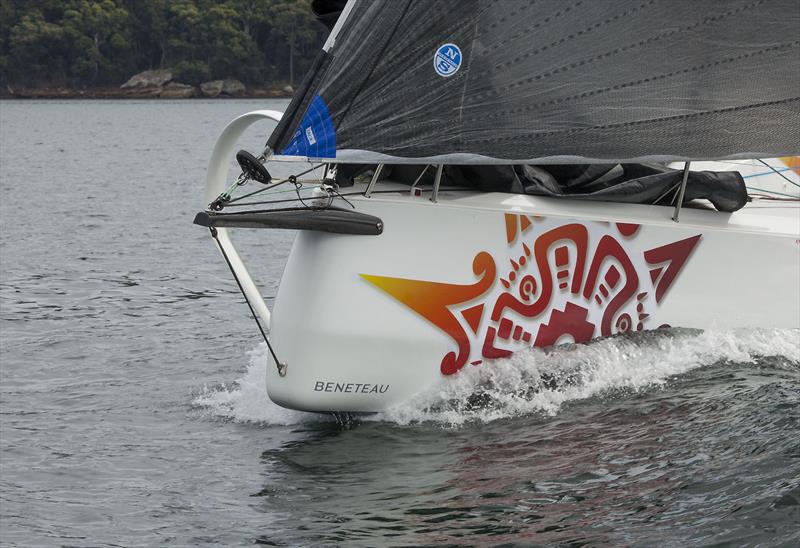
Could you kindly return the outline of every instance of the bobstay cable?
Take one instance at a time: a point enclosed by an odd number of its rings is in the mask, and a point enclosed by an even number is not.
[[[247,305],[253,317],[275,363],[278,374],[282,377],[286,375],[287,369],[287,365],[279,361],[279,360],[262,325],[245,292],[241,282],[224,248],[221,244],[218,238],[218,233],[216,227],[210,227],[211,234],[232,274]]]

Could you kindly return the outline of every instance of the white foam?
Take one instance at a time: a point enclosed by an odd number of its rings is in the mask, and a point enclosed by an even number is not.
[[[550,350],[532,349],[517,353],[510,358],[467,368],[438,386],[380,415],[380,419],[401,424],[417,422],[435,422],[457,426],[470,421],[486,422],[531,413],[556,414],[565,402],[585,399],[615,390],[637,391],[662,385],[670,379],[697,368],[724,360],[746,363],[759,356],[780,356],[800,365],[800,332],[795,330],[706,331],[673,331],[643,333],[633,337],[617,337],[596,341],[587,345],[576,345]],[[470,404],[470,397],[477,393],[483,393],[481,405]]]
[[[269,399],[266,389],[267,348],[265,343],[261,343],[248,353],[249,361],[245,374],[231,386],[224,386],[213,388],[205,388],[193,401],[193,405],[208,408],[212,415],[229,419],[239,422],[261,423],[276,425],[291,425],[309,422],[317,422],[326,418],[322,415],[290,410],[276,405]]]
[[[555,415],[565,402],[584,399],[619,390],[636,391],[655,388],[680,374],[724,360],[746,364],[761,356],[780,356],[800,366],[800,330],[674,331],[643,333],[633,337],[617,337],[548,351],[533,349],[515,354],[511,358],[467,367],[456,375],[443,378],[440,383],[398,406],[364,419],[402,424],[431,422],[449,425],[459,425],[472,421],[485,422],[533,413]],[[285,425],[322,420],[322,415],[286,410],[270,402],[266,392],[266,346],[262,344],[249,353],[249,364],[245,373],[233,386],[206,390],[193,401],[197,405],[209,408],[214,415],[238,421]]]

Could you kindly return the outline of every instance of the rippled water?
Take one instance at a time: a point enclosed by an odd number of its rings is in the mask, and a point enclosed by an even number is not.
[[[685,546],[716,545],[797,546],[800,540],[800,331],[672,332],[611,339],[551,352],[534,351],[465,372],[396,409],[341,425],[329,417],[283,410],[265,401],[265,353],[236,289],[205,232],[190,223],[201,203],[204,171],[215,136],[229,119],[250,109],[286,105],[261,101],[0,102],[0,315],[0,444],[0,544],[8,546],[269,545],[458,545],[495,544]],[[292,240],[292,233],[254,231],[239,238],[266,292],[272,297]],[[267,124],[247,137],[248,148],[256,149],[270,129]]]

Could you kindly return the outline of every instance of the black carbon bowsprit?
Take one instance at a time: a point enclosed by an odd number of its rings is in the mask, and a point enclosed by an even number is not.
[[[210,227],[312,230],[340,234],[377,236],[383,232],[383,221],[378,217],[350,210],[330,207],[323,209],[293,208],[274,210],[265,210],[230,213],[219,213],[204,211],[197,214],[194,220],[194,224]]]

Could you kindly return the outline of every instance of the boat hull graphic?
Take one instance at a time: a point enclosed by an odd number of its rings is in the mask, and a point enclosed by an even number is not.
[[[700,234],[629,256],[625,240],[634,239],[641,226],[635,224],[571,223],[548,228],[546,220],[517,214],[505,214],[508,249],[504,256],[496,258],[483,250],[473,258],[473,271],[480,279],[474,284],[463,285],[361,274],[363,278],[426,318],[453,339],[458,349],[444,355],[440,368],[442,375],[454,374],[467,364],[478,365],[484,360],[507,357],[517,350],[531,346],[545,347],[564,342],[585,342],[597,337],[670,325],[657,323],[656,309],[701,239]],[[593,251],[589,247],[590,241],[597,241]],[[506,270],[498,273],[498,264]]]
[[[532,346],[548,346],[665,327],[712,328],[770,327],[791,328],[800,326],[800,241],[800,217],[791,212],[771,222],[769,231],[758,227],[758,212],[730,214],[685,208],[680,224],[670,221],[671,208],[625,204],[585,204],[542,198],[496,194],[442,197],[439,203],[401,194],[352,200],[359,211],[382,218],[385,232],[375,237],[299,232],[286,267],[273,310],[270,337],[281,359],[288,363],[288,374],[281,378],[270,363],[267,382],[270,397],[281,406],[312,411],[379,411],[407,399],[468,367],[492,367],[492,361]]]

